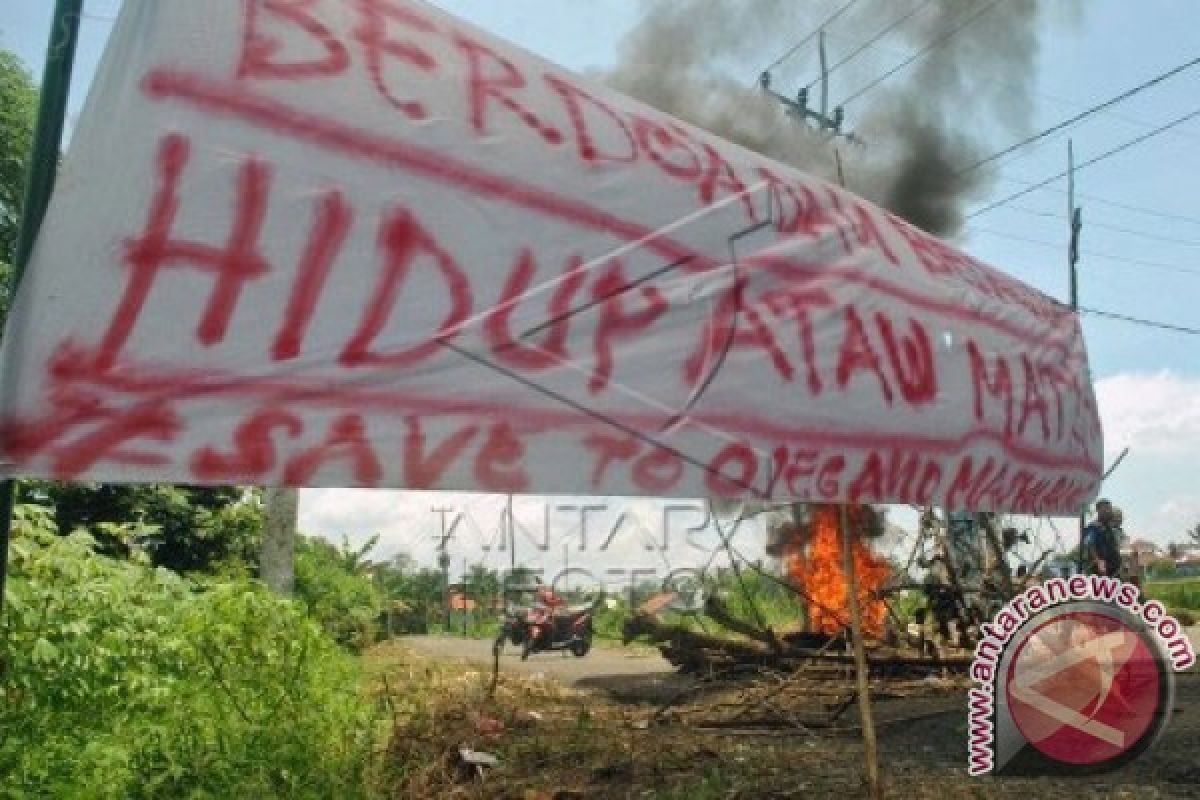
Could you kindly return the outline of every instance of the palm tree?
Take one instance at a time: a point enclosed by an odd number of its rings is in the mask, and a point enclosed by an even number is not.
[[[352,547],[348,536],[344,535],[340,551],[343,568],[349,573],[357,575],[364,575],[372,566],[372,562],[366,557],[375,547],[378,543],[380,535],[376,534],[371,537],[359,548]]]

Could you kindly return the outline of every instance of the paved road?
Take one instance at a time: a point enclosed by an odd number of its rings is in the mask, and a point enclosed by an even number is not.
[[[643,647],[625,648],[608,644],[595,647],[584,659],[557,652],[532,655],[527,661],[521,661],[518,648],[507,647],[500,661],[501,671],[530,675],[543,675],[575,687],[602,690],[627,701],[650,700],[672,694],[688,683],[688,679],[681,676],[655,650]],[[437,636],[404,637],[404,642],[418,652],[435,657],[469,662],[490,668],[492,662],[491,641]],[[1196,650],[1200,654],[1200,625],[1188,629]]]
[[[587,656],[580,658],[560,652],[536,654],[523,662],[516,647],[507,647],[501,657],[500,667],[502,671],[530,675],[543,675],[580,689],[596,689],[608,692],[621,699],[636,701],[653,699],[672,694],[686,682],[655,650],[602,645],[593,648]],[[411,636],[401,640],[419,653],[435,657],[469,662],[490,668],[492,662],[491,641],[438,636]]]

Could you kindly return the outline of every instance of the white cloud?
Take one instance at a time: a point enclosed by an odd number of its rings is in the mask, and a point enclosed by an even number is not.
[[[1155,511],[1150,520],[1149,529],[1161,532],[1163,541],[1184,541],[1186,532],[1200,523],[1200,494],[1194,494],[1189,497],[1174,497],[1163,502]]]
[[[1095,388],[1105,431],[1107,451],[1114,454],[1127,445],[1141,453],[1172,454],[1200,451],[1200,380],[1184,378],[1169,370],[1152,374],[1119,374],[1099,381]]]
[[[1103,492],[1126,510],[1126,530],[1136,537],[1149,539],[1162,543],[1181,539],[1185,530],[1200,521],[1200,486],[1197,482],[1197,466],[1200,461],[1200,378],[1186,377],[1170,370],[1152,373],[1122,373],[1100,380],[1095,387],[1105,433],[1107,457],[1112,460],[1126,445],[1130,448],[1129,456],[1105,485]]]

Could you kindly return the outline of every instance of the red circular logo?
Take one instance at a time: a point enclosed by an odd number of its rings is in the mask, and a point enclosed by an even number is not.
[[[1114,760],[1139,745],[1159,716],[1163,684],[1159,663],[1142,635],[1118,618],[1101,613],[1080,611],[1064,613],[1040,625],[1022,640],[1010,664],[1006,690],[1011,717],[1025,740],[1047,757],[1066,764],[1093,765]]]

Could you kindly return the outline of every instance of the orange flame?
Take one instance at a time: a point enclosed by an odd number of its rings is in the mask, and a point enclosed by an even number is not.
[[[795,535],[789,543],[785,557],[785,565],[792,580],[802,588],[809,601],[809,628],[815,632],[835,634],[851,624],[846,577],[843,567],[843,555],[839,508],[833,505],[820,505],[813,508],[811,534],[806,542]],[[885,603],[874,594],[889,578],[892,570],[886,560],[876,555],[860,536],[852,541],[852,550],[865,636],[882,635],[886,611]],[[853,529],[858,529],[867,509],[863,507],[853,507],[847,512]]]

